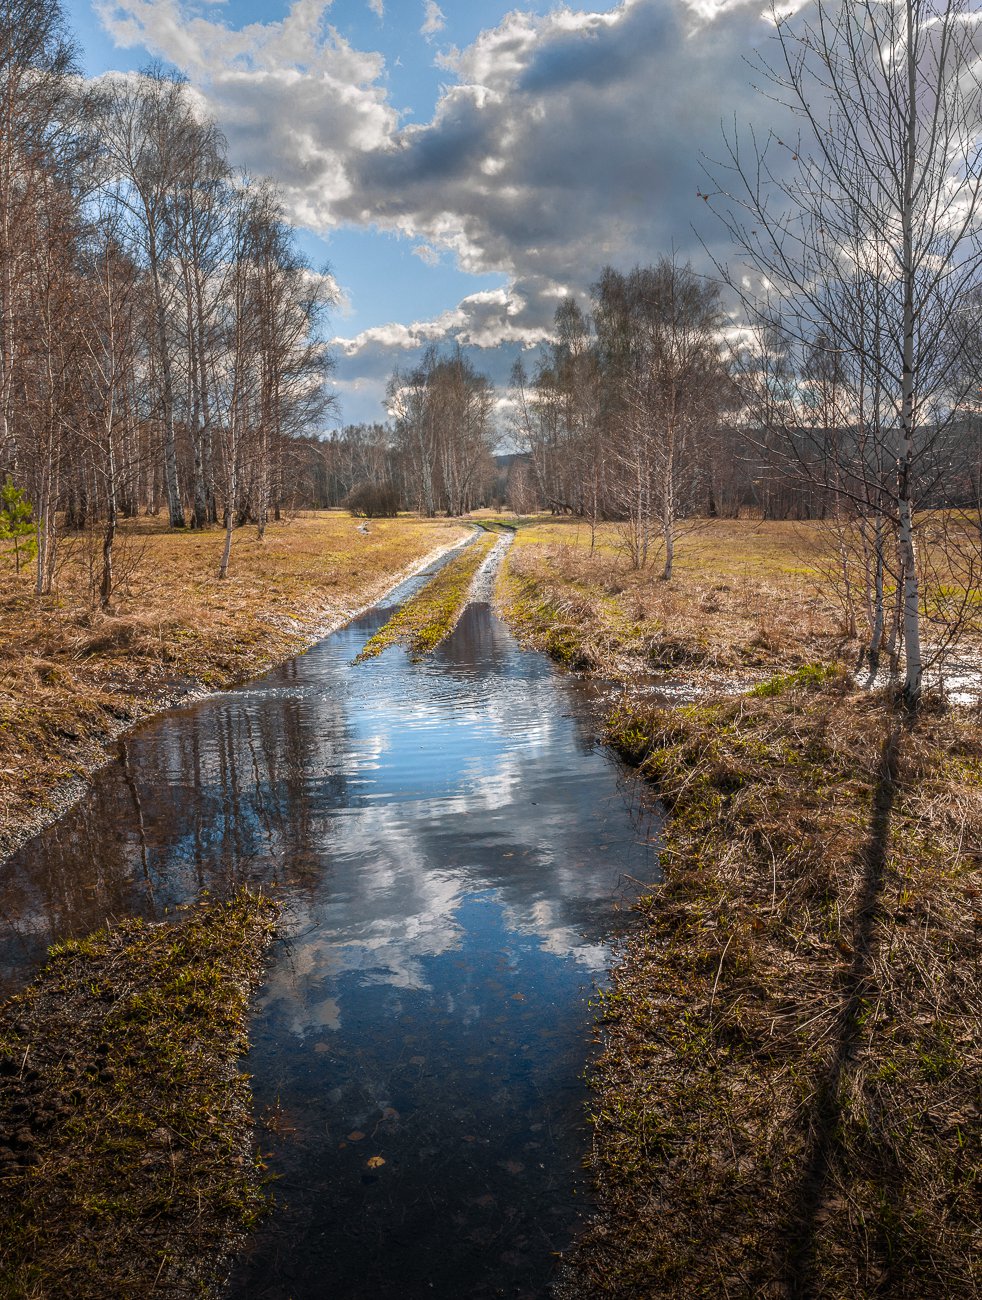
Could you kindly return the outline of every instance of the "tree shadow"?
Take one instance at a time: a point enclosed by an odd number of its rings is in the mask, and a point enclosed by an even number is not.
[[[786,1294],[796,1300],[807,1300],[816,1295],[815,1262],[816,1239],[830,1175],[841,1152],[840,1097],[842,1079],[853,1060],[860,1035],[862,1010],[873,989],[872,969],[883,884],[888,855],[890,822],[897,791],[898,759],[901,737],[913,725],[913,715],[906,711],[893,721],[882,747],[875,780],[869,834],[862,853],[862,879],[853,919],[853,957],[843,981],[842,1001],[833,1033],[834,1051],[825,1074],[817,1089],[803,1172],[791,1199],[783,1275]]]

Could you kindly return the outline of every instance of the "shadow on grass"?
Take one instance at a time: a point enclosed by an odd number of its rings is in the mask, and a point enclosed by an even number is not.
[[[854,1059],[860,1033],[862,1012],[873,989],[873,961],[877,941],[876,932],[889,847],[890,823],[897,792],[898,759],[901,737],[913,724],[913,716],[906,712],[893,722],[883,744],[875,780],[870,828],[862,858],[863,874],[853,922],[853,958],[843,981],[842,1003],[834,1030],[834,1049],[828,1068],[816,1091],[811,1128],[802,1176],[791,1199],[783,1280],[787,1295],[795,1300],[809,1300],[818,1294],[815,1266],[816,1242],[822,1209],[831,1174],[843,1152],[840,1123],[841,1084]]]

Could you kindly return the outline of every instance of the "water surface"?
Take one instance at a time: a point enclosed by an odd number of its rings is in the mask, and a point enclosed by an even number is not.
[[[596,743],[583,688],[557,675],[541,655],[523,651],[484,603],[470,605],[453,637],[429,660],[413,665],[399,648],[354,668],[350,661],[387,614],[377,610],[251,686],[167,714],[128,738],[121,762],[100,773],[85,803],[6,863],[0,887],[2,974],[9,988],[22,981],[51,939],[95,927],[110,913],[157,917],[208,888],[221,895],[240,883],[266,884],[284,903],[284,925],[256,1011],[249,1061],[277,1203],[230,1282],[230,1297],[535,1297],[546,1293],[556,1254],[569,1243],[586,1196],[579,1170],[590,1139],[584,1129],[582,1073],[589,1054],[590,997],[603,975],[636,880],[654,875],[654,850],[629,777]]]

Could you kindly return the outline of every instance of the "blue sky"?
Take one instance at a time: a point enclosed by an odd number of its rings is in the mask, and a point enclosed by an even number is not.
[[[672,250],[699,259],[716,232],[699,231],[702,154],[719,153],[721,119],[759,114],[745,60],[768,34],[757,4],[739,0],[627,0],[593,5],[415,0],[297,0],[291,5],[235,0],[213,5],[184,0],[68,0],[67,11],[88,74],[136,70],[155,57],[182,70],[226,135],[232,162],[277,180],[305,251],[316,266],[329,262],[343,295],[334,319],[337,386],[344,420],[382,419],[385,382],[394,367],[410,367],[428,343],[457,342],[502,388],[519,352],[532,364],[564,292],[584,296],[606,262],[626,268]]]

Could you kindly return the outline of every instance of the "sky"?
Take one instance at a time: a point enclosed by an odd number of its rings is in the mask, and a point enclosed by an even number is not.
[[[768,100],[755,91],[752,63],[773,32],[763,15],[763,0],[622,0],[618,4],[562,5],[540,0],[515,8],[498,0],[273,0],[68,0],[66,11],[87,74],[139,69],[156,58],[184,73],[227,138],[231,163],[277,181],[304,251],[318,268],[329,265],[341,292],[331,323],[339,422],[383,420],[386,381],[394,368],[411,368],[427,344],[461,344],[477,368],[505,387],[516,355],[532,367],[560,299],[568,292],[583,298],[605,264],[626,270],[672,252],[708,269],[709,251],[726,258],[722,231],[699,195],[706,187],[705,160],[721,158],[723,123],[766,128]]]

